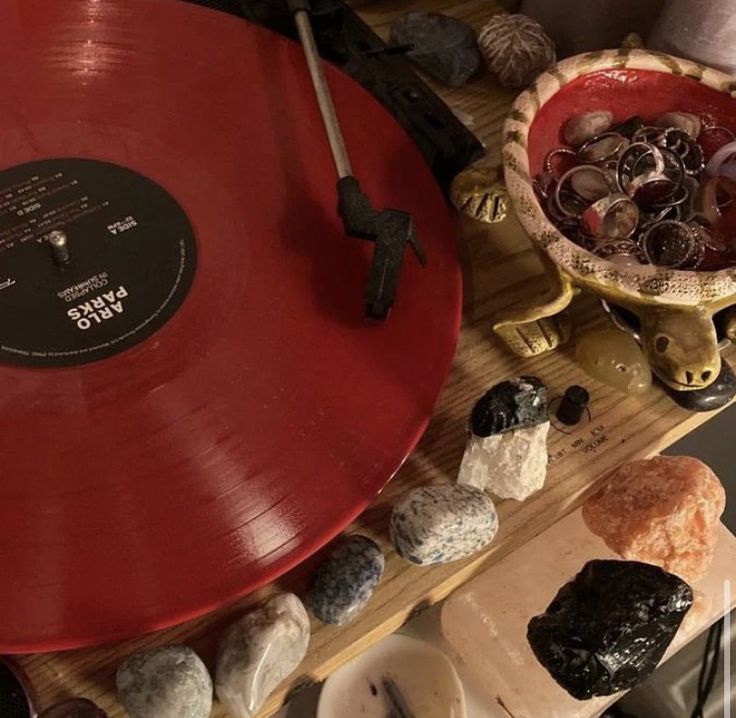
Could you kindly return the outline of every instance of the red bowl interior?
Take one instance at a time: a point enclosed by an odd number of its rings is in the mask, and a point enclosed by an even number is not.
[[[544,157],[552,149],[562,146],[561,131],[563,124],[572,116],[591,110],[607,110],[613,112],[616,123],[638,114],[645,120],[653,120],[662,113],[672,111],[688,112],[700,116],[706,125],[720,125],[736,132],[736,100],[689,77],[662,72],[627,68],[603,70],[587,74],[568,83],[543,105],[532,121],[528,145],[531,176],[541,173]]]

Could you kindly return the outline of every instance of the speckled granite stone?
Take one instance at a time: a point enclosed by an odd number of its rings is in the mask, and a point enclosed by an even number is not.
[[[450,562],[472,555],[490,543],[498,530],[498,519],[493,502],[487,494],[478,488],[454,484],[423,487],[412,490],[393,507],[390,524],[390,535],[399,555],[411,563],[426,565]]]
[[[385,563],[383,555],[378,545],[367,537],[356,535],[343,540],[319,568],[313,580],[308,597],[308,604],[315,616],[325,623],[339,625],[349,623],[365,607],[383,574]]]
[[[297,668],[306,654],[310,637],[310,625],[306,610],[298,597],[292,594],[282,594],[271,599],[262,607],[247,614],[229,628],[220,641],[218,652],[215,687],[217,696],[225,708],[233,718],[250,718],[257,713],[276,686]]]
[[[107,713],[94,704],[93,702],[83,698],[74,698],[54,705],[39,713],[38,718],[108,718]]]
[[[117,688],[119,698],[131,718],[208,718],[212,707],[212,682],[206,667],[194,651],[185,646],[166,646],[133,654],[122,663],[117,673]]]

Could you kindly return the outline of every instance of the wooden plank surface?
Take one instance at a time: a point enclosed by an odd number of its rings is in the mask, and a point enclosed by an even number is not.
[[[443,598],[489,563],[497,561],[573,510],[608,471],[622,462],[657,453],[708,419],[708,415],[686,413],[655,388],[637,399],[624,396],[587,378],[574,362],[572,345],[534,360],[521,360],[508,353],[490,329],[492,313],[545,287],[541,266],[515,218],[488,228],[464,219],[458,221],[465,282],[465,316],[453,370],[426,434],[397,476],[349,530],[369,535],[380,543],[387,557],[385,577],[366,610],[352,625],[340,628],[324,626],[314,619],[311,648],[301,668],[273,694],[258,718],[265,718],[277,710],[291,691],[311,682],[317,681],[385,635],[395,630],[414,612]],[[469,560],[433,568],[414,568],[397,557],[388,540],[387,526],[390,509],[397,498],[413,486],[454,480],[464,448],[466,417],[475,400],[493,383],[521,374],[536,374],[548,384],[552,398],[561,395],[569,384],[584,384],[591,393],[592,421],[567,435],[553,429],[548,442],[552,461],[545,489],[525,502],[500,502],[501,530],[488,551]],[[114,718],[126,716],[114,693],[115,670],[124,657],[138,649],[176,642],[191,645],[212,669],[215,644],[223,628],[252,604],[277,591],[291,590],[301,595],[319,555],[265,589],[227,609],[169,630],[103,648],[21,657],[21,661],[35,686],[41,707],[77,694],[94,700]],[[499,155],[500,127],[514,97],[486,76],[459,90],[438,90],[451,107],[472,123],[473,131],[484,141],[492,158]],[[413,9],[441,10],[478,26],[499,9],[491,0],[414,0],[398,1],[362,2],[361,13],[385,37],[391,18]],[[577,330],[606,320],[592,297],[580,297],[572,306]],[[212,718],[224,718],[226,712],[217,704]]]

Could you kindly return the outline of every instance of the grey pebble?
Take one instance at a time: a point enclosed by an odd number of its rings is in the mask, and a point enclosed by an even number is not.
[[[187,646],[174,646],[161,647],[139,652],[128,657],[118,669],[116,681],[119,698],[131,718],[209,718],[212,706],[213,688],[211,678],[204,664],[194,651]]]
[[[482,490],[472,486],[449,484],[445,485],[422,487],[412,490],[393,507],[390,523],[390,535],[398,553],[409,562],[421,565],[444,563],[468,557],[488,545],[494,537],[498,528],[498,518],[492,499]]]
[[[440,84],[454,87],[462,86],[476,73],[481,65],[481,56],[476,43],[476,33],[470,25],[454,18],[439,13],[423,12],[411,12],[393,21],[390,30],[391,42],[397,45],[411,44],[415,47],[406,55]]]
[[[372,540],[364,536],[356,535],[346,539],[334,550],[320,567],[315,575],[309,591],[307,602],[315,617],[328,624],[343,625],[353,620],[369,601],[376,586],[381,580],[385,565],[384,557],[378,545]]]

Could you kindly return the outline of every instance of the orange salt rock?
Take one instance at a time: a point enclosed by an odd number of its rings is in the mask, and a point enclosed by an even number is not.
[[[582,514],[589,529],[604,540],[608,547],[626,559],[655,564],[689,582],[695,581],[706,574],[714,553],[719,521],[725,507],[725,491],[715,473],[700,460],[690,457],[661,457],[636,461],[621,466],[609,477],[604,487],[584,504]]]

